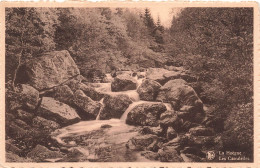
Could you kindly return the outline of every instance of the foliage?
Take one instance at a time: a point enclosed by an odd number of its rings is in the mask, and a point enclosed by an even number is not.
[[[253,155],[253,139],[254,141],[253,134],[253,130],[254,132],[253,125],[253,114],[252,116],[253,107],[252,103],[247,103],[249,104],[243,104],[233,108],[229,116],[225,122],[225,127],[226,131],[223,133],[222,137],[224,144],[224,148],[227,150],[232,150],[236,149],[238,151],[243,151],[247,153],[248,154]]]
[[[204,82],[204,95],[217,99],[210,102],[215,103],[223,108],[230,107],[239,103],[246,103],[252,101],[253,87],[252,89],[253,59],[253,12],[252,8],[185,8],[178,17],[173,18],[171,29],[170,29],[172,38],[171,43],[168,47],[168,51],[172,56],[173,62],[180,62],[199,76],[199,81]],[[225,100],[224,104],[219,100]],[[212,96],[212,94],[217,92],[219,93]]]
[[[6,45],[6,61],[7,81],[12,79],[14,84],[16,76],[17,70],[19,66],[33,57],[37,57],[37,54],[55,49],[55,44],[53,40],[54,33],[57,22],[57,17],[55,17],[55,11],[50,8],[6,8],[6,39],[5,37]]]

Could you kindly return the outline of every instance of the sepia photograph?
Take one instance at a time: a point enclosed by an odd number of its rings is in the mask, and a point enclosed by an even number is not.
[[[5,162],[11,163],[96,162],[149,162],[236,163],[251,163],[255,162],[254,146],[254,75],[254,7],[177,7],[171,4],[163,7],[137,5],[133,7],[13,7],[4,7],[5,18],[5,99],[4,144]]]

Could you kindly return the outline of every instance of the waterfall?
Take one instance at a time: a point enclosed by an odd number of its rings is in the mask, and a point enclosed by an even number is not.
[[[147,102],[149,101],[136,101],[138,102],[134,102],[131,104],[129,106],[125,111],[121,117],[120,120],[125,122],[126,119],[129,112],[135,107],[140,104],[142,104]],[[153,103],[155,102],[150,102]]]
[[[100,120],[100,114],[104,107],[104,103],[103,105],[104,98],[103,98],[99,101],[102,105],[96,118],[96,120]]]
[[[167,107],[165,108],[169,111],[173,110],[173,109],[170,103],[162,103]]]

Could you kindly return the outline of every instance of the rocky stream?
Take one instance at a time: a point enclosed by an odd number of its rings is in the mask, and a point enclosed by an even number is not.
[[[206,156],[207,151],[221,147],[221,141],[217,135],[218,122],[211,119],[207,106],[203,104],[195,91],[191,86],[196,82],[196,77],[182,67],[149,68],[138,71],[118,71],[113,74],[108,74],[98,83],[91,83],[82,76],[73,60],[67,51],[56,51],[44,55],[39,59],[26,64],[20,73],[22,77],[19,93],[9,93],[7,97],[6,127],[7,133],[6,140],[7,162],[83,162],[143,162],[150,161],[173,162],[198,162],[207,161]],[[46,138],[39,139],[36,133],[40,134],[45,132]]]

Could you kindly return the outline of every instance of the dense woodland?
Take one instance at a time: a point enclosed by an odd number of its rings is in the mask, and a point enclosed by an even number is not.
[[[160,18],[154,20],[148,8],[144,9],[108,8],[6,8],[6,87],[10,90],[15,90],[16,85],[19,81],[17,71],[23,64],[44,52],[58,50],[68,50],[78,66],[82,75],[90,80],[95,76],[101,77],[106,73],[121,70],[138,70],[149,67],[182,66],[189,70],[197,76],[197,81],[193,87],[199,95],[204,103],[213,106],[212,113],[216,117],[223,119],[224,130],[221,134],[227,146],[232,149],[241,148],[252,152],[253,136],[253,21],[253,8],[184,8],[178,15],[173,17],[169,28],[161,25]]]

